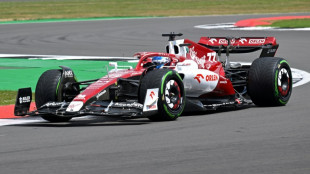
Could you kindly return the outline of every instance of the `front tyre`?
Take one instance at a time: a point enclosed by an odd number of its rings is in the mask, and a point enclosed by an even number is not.
[[[35,92],[35,97],[36,107],[39,108],[43,105],[48,102],[61,102],[62,100],[61,93],[62,90],[59,88],[62,75],[62,70],[58,70],[54,69],[56,70],[48,70],[43,73],[38,80]],[[65,122],[69,121],[72,117],[63,117],[55,115],[49,114],[44,114],[46,115],[41,115],[42,118],[48,121],[53,122]]]
[[[147,73],[143,78],[140,83],[139,98],[139,103],[144,103],[146,94],[148,89],[159,88],[158,95],[158,100],[157,104],[158,108],[158,113],[154,115],[148,116],[149,119],[153,121],[169,121],[176,120],[182,113],[184,109],[185,105],[185,92],[182,80],[176,71],[169,69],[156,69]]]
[[[257,59],[253,62],[249,71],[248,82],[248,93],[254,103],[259,106],[282,106],[286,105],[290,98],[292,91],[292,76],[290,67],[287,61],[282,58],[264,57]]]

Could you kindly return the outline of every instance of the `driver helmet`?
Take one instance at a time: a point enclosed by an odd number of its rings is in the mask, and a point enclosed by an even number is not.
[[[166,64],[170,63],[170,59],[167,57],[156,56],[152,58],[152,61],[156,67],[158,69],[162,67]]]

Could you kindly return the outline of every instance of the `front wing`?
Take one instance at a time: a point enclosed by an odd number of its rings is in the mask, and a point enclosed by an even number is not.
[[[115,102],[111,101],[109,102],[100,101],[93,103],[78,111],[74,111],[74,112],[67,111],[67,107],[69,106],[70,102],[49,102],[45,104],[36,110],[31,112],[27,112],[16,109],[15,110],[15,115],[18,116],[31,115],[29,116],[42,115],[53,115],[67,117],[78,117],[87,115],[106,116],[120,116],[137,117],[141,117],[143,113],[143,105],[139,103],[135,102]]]
[[[19,89],[15,106],[15,110],[14,112],[16,116],[24,116],[28,115],[30,116],[53,115],[65,117],[77,117],[89,115],[100,116],[110,116],[133,117],[145,117],[149,115],[156,114],[157,110],[145,110],[144,105],[135,100],[127,100],[126,102],[108,101],[96,101],[89,104],[77,111],[72,110],[68,109],[71,102],[49,102],[43,105],[35,111],[29,112],[29,109],[31,101],[31,88],[22,88],[24,89]],[[225,107],[241,107],[253,104],[252,102],[243,98],[240,96],[229,100],[221,100],[217,102],[206,103],[198,99],[187,98],[187,103],[185,111],[190,112],[200,111],[215,110]],[[157,106],[157,102],[150,102],[149,100],[145,100]],[[150,108],[154,108],[146,104]]]

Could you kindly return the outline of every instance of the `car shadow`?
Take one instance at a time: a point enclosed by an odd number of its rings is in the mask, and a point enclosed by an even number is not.
[[[44,120],[39,117],[35,117],[34,121],[35,120],[40,122],[36,122],[23,124],[9,125],[11,126],[26,127],[81,127],[102,126],[133,126],[149,124],[154,123],[165,122],[163,121],[152,121],[146,118],[134,118],[114,117],[110,117],[90,116],[86,116],[84,117],[80,117],[74,118],[68,122],[49,122]],[[254,105],[247,105],[249,106],[245,106],[236,108],[227,107],[229,108],[219,108],[216,110],[201,111],[193,112],[185,112],[180,116],[183,117],[197,117],[209,115],[235,111],[247,109],[253,107],[257,107]]]
[[[185,112],[182,114],[182,118],[184,115],[184,117],[197,116],[203,116],[207,115],[223,113],[228,112],[232,112],[236,111],[243,110],[255,107],[258,107],[252,104],[248,104],[250,105],[245,105],[238,107],[224,107],[218,108],[215,110],[198,111],[196,112],[190,111],[192,112]]]
[[[119,117],[117,118],[107,117],[89,116],[85,116],[87,117],[74,118],[68,122],[49,122],[42,119],[42,120],[43,121],[24,124],[11,125],[11,126],[28,127],[76,127],[103,126],[120,126],[137,125],[141,125],[153,123],[151,121],[145,118],[134,118],[136,119],[130,118],[123,118]],[[37,117],[36,120],[41,120],[41,118]]]

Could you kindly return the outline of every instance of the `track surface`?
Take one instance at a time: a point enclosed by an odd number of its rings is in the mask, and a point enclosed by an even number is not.
[[[310,174],[310,117],[308,112],[310,95],[309,90],[310,84],[294,88],[290,102],[284,107],[262,108],[255,107],[236,111],[208,113],[181,117],[176,122],[150,122],[146,119],[130,120],[117,120],[93,117],[60,124],[38,123],[0,127],[0,163],[1,173],[124,173],[128,174],[151,173],[197,173],[272,174]],[[29,54],[50,54],[108,56],[130,56],[137,51],[162,51],[167,40],[160,37],[161,33],[167,33],[171,31],[184,33],[185,37],[198,41],[200,36],[275,36],[280,44],[277,56],[286,57],[292,67],[310,72],[310,58],[309,54],[310,36],[310,31],[246,31],[208,30],[192,28],[194,26],[204,24],[232,22],[243,19],[278,15],[243,15],[235,16],[190,17],[150,19],[59,23],[0,25],[0,53]],[[247,61],[245,56],[235,60]]]

